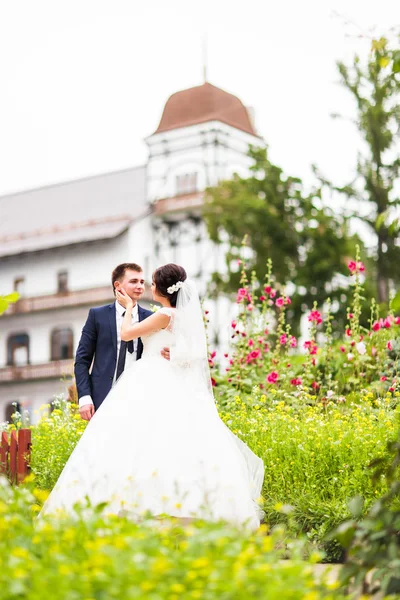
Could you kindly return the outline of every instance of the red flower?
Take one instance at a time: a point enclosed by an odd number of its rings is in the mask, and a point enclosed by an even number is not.
[[[237,303],[239,303],[246,297],[248,293],[246,289],[244,288],[239,288],[237,294]]]
[[[381,376],[380,380],[382,381],[382,382],[387,380],[387,377],[385,376]]]
[[[291,301],[290,297],[286,297],[285,302],[287,305],[290,305],[292,301]]]
[[[396,325],[400,325],[400,317],[396,317],[395,322]]]
[[[231,325],[232,328],[235,329],[237,325],[236,321],[232,320]]]
[[[272,299],[275,297],[277,292],[275,290],[271,290],[270,294],[269,294]]]
[[[390,328],[391,326],[391,321],[389,317],[386,317],[383,322],[383,326],[386,328]]]
[[[346,350],[346,349],[343,345],[341,346],[340,347],[341,352],[343,352],[343,354]]]
[[[213,387],[217,386],[216,380],[213,378],[211,378],[211,382]]]
[[[275,370],[268,375],[266,379],[268,383],[270,383],[275,384],[277,381],[279,377],[278,373]]]
[[[317,324],[318,324],[322,323],[322,319],[321,314],[318,310],[315,310],[311,311],[308,317],[308,321],[310,322],[314,322]]]
[[[352,329],[348,328],[346,330],[346,336],[350,337],[351,335],[351,330]]]
[[[285,298],[282,297],[278,298],[275,302],[276,306],[281,307],[284,305],[284,299]]]
[[[260,299],[261,303],[262,302],[266,300],[266,297],[263,295],[261,295],[259,299]]]
[[[378,331],[381,327],[380,323],[377,321],[375,321],[372,326],[373,331]]]
[[[355,261],[353,260],[348,263],[348,267],[351,273],[352,274],[353,274],[358,271],[358,272],[362,272],[365,271],[365,267],[363,263],[360,261]]]
[[[215,358],[217,353],[215,352],[217,351],[213,351],[210,356],[212,358],[210,359],[214,359]]]
[[[388,341],[387,344],[387,348],[389,351],[393,351],[391,350],[393,349],[391,341]]]
[[[272,287],[270,286],[266,286],[265,285],[264,290],[267,294],[270,294],[272,290]]]
[[[312,384],[312,388],[316,390],[317,389],[320,387],[318,383],[315,380]]]
[[[302,381],[300,377],[299,377],[292,379],[291,382],[292,385],[297,386],[302,384]]]
[[[249,348],[250,347],[254,345],[254,341],[251,339],[249,339],[248,344]]]
[[[285,345],[287,342],[287,335],[286,333],[280,336],[280,343],[281,345]]]

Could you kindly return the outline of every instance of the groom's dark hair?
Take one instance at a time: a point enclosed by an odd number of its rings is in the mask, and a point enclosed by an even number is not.
[[[123,263],[114,268],[112,275],[112,287],[115,296],[115,288],[114,283],[117,281],[122,281],[124,277],[126,270],[130,270],[139,272],[143,272],[142,267],[135,263]]]
[[[178,291],[174,292],[171,294],[168,293],[168,288],[174,285],[179,281],[183,282],[187,279],[187,275],[185,269],[178,265],[171,263],[158,268],[153,274],[153,281],[156,287],[157,292],[162,296],[167,297],[170,301],[172,307],[176,307]]]

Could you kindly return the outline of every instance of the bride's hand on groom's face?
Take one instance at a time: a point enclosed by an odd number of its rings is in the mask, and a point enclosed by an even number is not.
[[[132,300],[121,287],[120,289],[116,290],[116,296],[117,300],[120,304],[126,308],[131,307],[133,307],[133,303]]]

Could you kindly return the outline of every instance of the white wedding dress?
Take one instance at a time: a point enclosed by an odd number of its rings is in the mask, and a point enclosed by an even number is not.
[[[52,513],[60,509],[73,513],[73,505],[88,498],[93,505],[107,501],[106,513],[125,514],[133,518],[141,518],[145,513],[211,520],[224,520],[254,529],[259,526],[261,512],[257,501],[261,494],[264,471],[263,462],[226,427],[220,418],[209,390],[194,377],[190,362],[172,359],[175,344],[174,309],[162,308],[171,318],[169,327],[143,338],[144,349],[143,357],[124,372],[88,425],[40,514]],[[165,359],[159,354],[163,347],[171,347],[171,362]]]

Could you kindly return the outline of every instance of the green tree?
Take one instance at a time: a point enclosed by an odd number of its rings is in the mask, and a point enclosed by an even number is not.
[[[321,176],[316,169],[322,183],[343,194],[350,200],[358,201],[360,209],[349,215],[358,218],[367,225],[374,241],[373,256],[375,263],[375,273],[376,291],[379,303],[388,304],[391,282],[398,284],[400,280],[400,248],[398,243],[399,231],[398,205],[400,204],[399,189],[396,184],[400,174],[399,136],[400,126],[400,49],[392,49],[385,38],[373,41],[371,51],[367,60],[362,62],[357,55],[350,67],[339,61],[338,66],[342,84],[352,95],[355,101],[357,112],[354,122],[364,141],[364,151],[359,154],[354,181],[342,187],[334,185]],[[362,210],[364,206],[369,207],[365,215]]]
[[[348,293],[346,277],[348,273],[347,259],[353,256],[356,240],[349,237],[346,220],[322,205],[319,191],[315,190],[310,194],[304,193],[302,181],[296,177],[285,176],[281,168],[271,163],[266,149],[251,149],[249,153],[254,162],[251,176],[245,179],[237,175],[231,180],[222,182],[216,187],[209,189],[204,210],[204,216],[210,237],[216,243],[223,242],[229,246],[226,258],[228,270],[226,275],[215,273],[213,279],[214,289],[229,292],[238,288],[240,277],[239,269],[235,265],[241,256],[241,247],[244,236],[248,237],[249,255],[247,262],[250,269],[254,270],[261,286],[263,281],[267,259],[272,259],[274,272],[280,284],[287,285],[290,281],[295,290],[292,296],[292,321],[298,322],[301,312],[312,307],[314,300],[321,306],[328,297],[343,302],[343,295]]]

